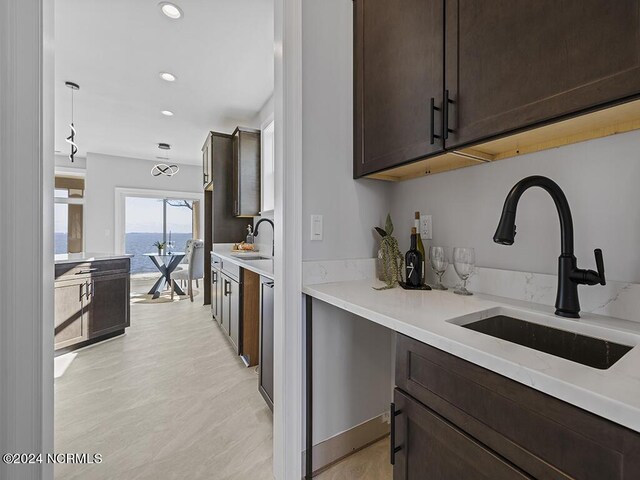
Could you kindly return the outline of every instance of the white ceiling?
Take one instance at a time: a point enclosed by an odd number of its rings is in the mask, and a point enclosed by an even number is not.
[[[55,33],[55,98],[56,116],[55,150],[68,155],[69,147],[65,142],[71,115],[71,91],[64,84],[65,80],[80,84],[80,90],[74,93],[74,119],[77,132],[78,156],[85,156],[87,152],[152,159],[167,154],[157,148],[157,143],[166,142],[173,145],[168,157],[175,162],[196,164],[201,162],[201,149],[209,129],[231,133],[237,124],[247,126],[273,92],[274,78],[273,53],[273,0],[174,0],[184,13],[180,20],[171,20],[160,13],[159,0],[56,0]],[[169,83],[159,78],[161,70],[176,74],[177,82]],[[173,118],[162,115],[161,110],[174,111]]]

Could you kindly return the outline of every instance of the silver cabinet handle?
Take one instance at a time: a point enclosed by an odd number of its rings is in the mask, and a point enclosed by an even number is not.
[[[87,274],[98,270],[98,268],[88,268],[90,269],[80,270],[74,274],[78,275],[83,274]]]

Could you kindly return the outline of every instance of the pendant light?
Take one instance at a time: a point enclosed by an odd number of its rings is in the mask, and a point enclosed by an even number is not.
[[[74,91],[79,90],[79,85],[73,82],[67,81],[64,85],[71,89],[71,118],[70,129],[71,133],[65,140],[70,146],[70,153],[68,157],[72,163],[78,150],[77,145],[75,142],[75,137],[77,132],[74,125]]]
[[[178,165],[169,163],[169,157],[167,153],[166,156],[162,157],[158,156],[157,159],[167,161],[167,163],[159,163],[153,166],[151,171],[151,175],[155,177],[164,176],[171,177],[175,175],[180,171]],[[171,145],[167,143],[159,143],[158,146],[159,149],[167,151],[171,149]]]

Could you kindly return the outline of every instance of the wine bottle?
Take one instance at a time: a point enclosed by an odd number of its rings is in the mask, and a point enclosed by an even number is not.
[[[423,260],[422,255],[417,248],[417,231],[414,226],[411,230],[411,248],[405,253],[405,276],[406,278],[405,283],[411,287],[420,287],[422,284],[422,270]]]
[[[426,260],[424,244],[423,244],[420,233],[420,212],[416,210],[414,219],[415,217],[414,225],[416,229],[417,237],[417,250],[421,253],[422,257],[422,273],[421,282],[424,283],[426,279],[426,270],[425,266]]]

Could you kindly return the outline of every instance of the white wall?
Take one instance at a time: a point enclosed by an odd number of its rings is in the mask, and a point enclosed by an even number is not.
[[[255,238],[255,242],[261,252],[271,255],[274,235],[274,230],[263,222],[263,223],[260,227],[259,236]],[[261,129],[269,119],[273,119],[274,115],[274,96],[272,95],[265,103],[258,113],[251,122],[253,128]],[[259,216],[254,217],[254,226],[261,218],[267,218],[274,221],[274,212],[271,211]]]
[[[172,177],[161,176],[155,177],[150,173],[155,162],[145,160],[90,153],[87,156],[85,214],[85,250],[93,252],[113,252],[115,247],[115,188],[117,187],[189,192],[202,194],[202,186],[201,182],[202,174],[200,166],[180,165],[180,172]]]
[[[303,185],[303,260],[361,258],[372,257],[377,248],[372,227],[382,224],[389,208],[389,185],[370,180],[352,180],[353,139],[352,109],[352,3],[341,0],[304,0],[303,5]],[[391,362],[391,331],[373,327],[360,318],[314,301],[313,323],[314,327],[314,444],[388,411]],[[324,240],[310,241],[310,214],[321,214],[324,218]]]
[[[76,170],[81,171],[86,169],[86,164],[87,162],[85,157],[75,157],[73,162],[71,162],[67,155],[61,154],[55,154],[55,165],[56,171],[65,171]]]
[[[555,274],[560,247],[559,221],[553,201],[547,193],[538,188],[526,192],[520,200],[516,219],[517,231],[514,246],[508,247],[495,244],[492,240],[506,195],[516,182],[529,175],[544,175],[558,183],[564,191],[572,210],[575,235],[575,253],[582,268],[595,268],[593,248],[602,248],[608,280],[640,282],[640,214],[637,209],[640,204],[640,130],[482,165],[390,185],[392,212],[401,249],[407,250],[414,210],[433,215],[434,238],[426,245],[463,246],[475,247],[478,266],[540,273]]]
[[[314,410],[313,439],[315,444],[366,421],[388,410],[390,399],[390,386],[393,380],[390,365],[392,342],[390,341],[391,331],[370,321],[315,299],[313,305],[313,400]]]
[[[352,181],[353,135],[353,87],[352,40],[353,4],[342,0],[305,0],[303,4],[303,252],[305,260],[318,259],[364,258],[373,256],[376,249],[373,227],[382,224],[389,208],[388,186],[373,180]],[[324,218],[324,241],[310,241],[310,214],[321,214]]]

